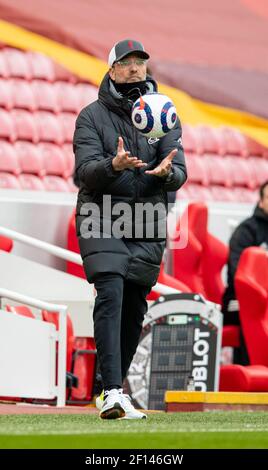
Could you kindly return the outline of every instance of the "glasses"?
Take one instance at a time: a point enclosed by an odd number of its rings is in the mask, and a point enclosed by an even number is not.
[[[136,58],[138,59],[128,59],[120,60],[114,63],[117,64],[121,67],[124,68],[124,67],[128,67],[133,63],[137,66],[142,66],[146,64],[147,60],[146,59],[142,59]]]

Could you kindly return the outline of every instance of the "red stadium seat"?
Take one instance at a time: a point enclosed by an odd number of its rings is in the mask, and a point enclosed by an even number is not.
[[[223,267],[227,264],[229,251],[228,247],[222,241],[218,239],[207,231],[206,237],[206,241],[203,247],[202,260],[202,273],[203,283],[206,295],[208,299],[219,304],[223,303],[222,302],[222,298],[225,288],[222,277],[222,271]]]
[[[54,64],[52,60],[48,57],[42,54],[35,52],[30,52],[30,51],[26,53],[26,56],[31,69],[33,79],[41,79],[46,80],[49,82],[53,82],[55,79],[55,73]]]
[[[55,76],[55,81],[66,81],[72,83],[76,83],[77,81],[77,77],[71,72],[60,64],[56,62],[53,63],[53,64]]]
[[[50,175],[58,175],[64,177],[68,177],[69,175],[68,167],[68,163],[65,157],[65,154],[62,148],[52,143],[41,143],[37,146],[41,154],[44,167],[45,174]]]
[[[68,401],[92,401],[93,389],[95,379],[96,353],[95,343],[93,338],[75,338],[73,328],[71,317],[67,313],[67,342],[66,365],[67,372],[73,373],[78,379],[78,388],[73,388],[68,395]],[[42,310],[42,316],[43,320],[55,324],[57,331],[59,328],[59,318],[57,313]]]
[[[183,185],[176,193],[176,199],[183,200],[187,200],[189,199],[189,195],[187,190],[187,186],[185,185]]]
[[[0,109],[0,138],[6,138],[13,142],[15,141],[17,137],[16,126],[14,122],[13,117],[10,112],[5,111],[7,110]]]
[[[184,247],[170,249],[173,257],[173,273],[174,277],[188,286],[194,292],[205,294],[202,276],[202,269],[201,265],[203,246],[205,244],[207,227],[207,209],[205,205],[197,203],[191,203],[183,214],[176,227],[176,236],[172,238],[172,242],[176,242],[178,243],[184,240]]]
[[[14,109],[9,113],[12,119],[16,130],[17,138],[23,140],[28,140],[37,143],[39,139],[39,134],[37,125],[36,120],[33,114],[25,110],[20,110]]]
[[[216,185],[214,185],[210,187],[210,191],[212,195],[212,197],[214,201],[225,202],[237,202],[237,198],[236,193],[233,188],[229,188],[222,186]]]
[[[210,189],[201,185],[196,184],[192,184],[186,183],[186,185],[184,185],[184,189],[188,190],[187,191],[188,196],[189,200],[194,201],[200,202],[213,201],[213,196],[211,193]]]
[[[208,186],[209,178],[208,180],[208,175],[205,163],[203,159],[203,157],[188,153],[186,157],[187,166],[189,182],[192,183],[199,183],[203,185],[204,186]]]
[[[24,305],[20,305],[16,306],[6,304],[6,309],[9,313],[10,312],[24,316],[29,318],[33,318],[34,319],[35,317],[33,313],[29,307]]]
[[[247,161],[249,169],[249,171],[252,176],[252,178],[256,180],[256,186],[258,187],[265,182],[268,178],[268,160],[256,157],[250,157]]]
[[[57,100],[59,104],[60,110],[63,111],[78,113],[81,109],[80,101],[80,97],[75,85],[67,82],[58,82],[54,84],[57,97]]]
[[[59,145],[63,144],[64,140],[64,134],[60,123],[59,122],[57,117],[53,113],[43,111],[39,111],[34,114],[34,117],[38,131],[38,136],[39,134],[40,141],[50,141],[55,143]]]
[[[45,169],[44,165],[43,156],[38,146],[32,143],[24,141],[17,141],[14,145],[14,149],[16,152],[21,170],[22,173],[32,173],[37,175],[41,177],[45,175]]]
[[[13,102],[15,108],[21,108],[26,109],[33,112],[37,109],[37,103],[30,83],[25,80],[19,79],[9,80],[12,88]]]
[[[268,148],[259,143],[251,138],[247,136],[245,136],[248,153],[251,156],[255,156],[268,157]]]
[[[45,190],[49,191],[60,192],[69,192],[69,187],[67,183],[64,179],[57,176],[47,176],[43,178],[43,182],[44,184]]]
[[[220,127],[218,129],[221,134],[222,138],[225,142],[226,146],[226,154],[234,155],[238,155],[243,157],[247,157],[248,155],[247,142],[245,137],[240,131],[230,127]]]
[[[79,97],[80,109],[84,108],[86,106],[94,101],[98,100],[98,91],[97,87],[94,86],[89,84],[83,83],[81,83],[76,85],[76,93],[77,91]]]
[[[62,129],[64,137],[64,141],[67,142],[72,142],[75,128],[75,122],[77,117],[75,114],[69,113],[65,112],[67,113],[60,113],[58,116],[59,122],[62,127]]]
[[[185,152],[199,153],[203,153],[199,151],[200,149],[198,146],[197,140],[192,127],[186,124],[182,124],[182,139],[183,145]]]
[[[66,363],[66,367],[67,371],[71,371],[72,367],[72,356],[74,349],[74,337],[72,321],[68,313],[67,316],[67,344]],[[41,315],[42,313],[42,319],[47,322],[52,323],[55,325],[57,330],[59,329],[59,314],[55,312],[49,312],[45,310],[42,310]]]
[[[36,176],[31,174],[22,174],[20,175],[19,175],[18,179],[21,189],[28,190],[36,190],[43,191],[46,189],[42,180]]]
[[[76,253],[80,253],[77,236],[76,235],[75,216],[75,212],[74,210],[70,219],[68,227],[67,240],[67,249]],[[86,278],[83,267],[69,261],[67,261],[67,271],[68,273],[84,279],[86,279]]]
[[[7,251],[5,252],[10,252],[12,250],[13,246],[13,240],[10,239],[6,237],[0,235],[0,250]]]
[[[223,327],[222,334],[222,347],[226,347],[227,346],[231,347],[236,348],[240,346],[240,327],[235,325],[226,325]]]
[[[10,73],[10,76],[15,77],[19,77],[23,78],[29,81],[32,77],[31,69],[29,64],[25,53],[19,50],[12,48],[4,48],[2,51],[6,59]]]
[[[72,370],[75,376],[77,376],[79,380],[78,388],[73,388],[69,399],[70,403],[74,403],[78,405],[80,403],[89,402],[92,400],[95,380],[96,364],[96,349],[95,342],[93,338],[89,338],[77,337],[75,340],[73,358],[73,368]]]
[[[14,105],[11,82],[9,80],[1,79],[0,77],[0,107],[3,107],[8,110],[12,109]]]
[[[4,49],[0,50],[0,77],[5,78],[9,78],[10,76],[10,70],[3,50]]]
[[[256,189],[256,180],[255,175],[250,169],[248,161],[244,159],[240,159],[236,157],[229,156],[224,158],[224,164],[229,167],[230,172],[232,180],[232,186],[244,186],[250,189]]]
[[[162,262],[160,266],[160,271],[157,282],[164,285],[171,287],[178,290],[178,291],[186,293],[190,293],[191,289],[182,282],[178,280],[172,276],[166,273],[164,269],[164,263]],[[147,296],[147,300],[154,300],[158,299],[161,294],[160,294],[156,292],[152,292]]]
[[[224,155],[226,150],[226,146],[221,134],[218,130],[205,125],[200,125],[196,127],[194,132],[197,139],[200,150],[199,153],[205,154],[206,153],[211,153],[220,155]]]
[[[191,203],[186,210],[178,222],[175,236],[171,237],[170,245],[170,249],[173,259],[173,273],[174,277],[188,286],[192,292],[196,292],[202,294],[211,301],[220,303],[224,288],[221,273],[223,267],[227,260],[228,249],[223,243],[208,232],[207,225],[208,211],[206,206],[201,203]],[[174,245],[174,242],[180,243],[180,245]]]
[[[254,190],[254,191],[247,188],[241,188],[237,187],[232,189],[237,202],[256,203],[257,203],[258,199],[259,199],[259,195],[257,190]]]
[[[5,141],[0,141],[0,171],[13,173],[13,174],[17,175],[21,172],[21,168],[20,163],[13,145]]]
[[[257,247],[250,247],[243,251],[239,261],[235,277],[235,288],[240,308],[239,313],[241,325],[250,361],[250,365],[263,365],[268,367],[268,254],[264,249]]]
[[[73,152],[73,148],[72,144],[64,144],[62,148],[64,152],[69,176],[73,175],[75,163],[75,157]]]
[[[268,367],[262,366],[261,365],[243,366],[236,364],[227,365],[221,366],[220,371],[220,379],[219,390],[222,391],[245,392],[268,392]]]
[[[230,167],[228,165],[228,161],[226,164],[226,158],[220,158],[217,156],[207,155],[202,157],[203,161],[203,165],[206,166],[208,177],[209,183],[212,185],[221,185],[227,187],[232,187],[232,176],[230,171]]]
[[[15,177],[15,176],[8,173],[0,172],[0,188],[3,189],[21,189],[20,182],[19,184],[18,178]]]
[[[60,107],[57,96],[56,90],[53,84],[45,81],[37,80],[33,80],[31,84],[32,89],[35,99],[37,105],[37,109],[41,110],[50,111],[56,113],[60,112]]]

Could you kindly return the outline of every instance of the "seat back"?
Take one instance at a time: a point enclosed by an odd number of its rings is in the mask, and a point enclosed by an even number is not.
[[[235,289],[240,308],[240,320],[251,365],[263,365],[268,366],[268,253],[264,250],[258,247],[249,247],[243,251],[239,261],[235,277]]]
[[[186,240],[188,244],[183,248],[176,248],[176,246],[172,249],[173,265],[173,273],[174,277],[188,286],[192,291],[205,294],[202,278],[202,271],[201,264],[203,247],[206,238],[207,224],[207,207],[202,203],[190,203],[188,207],[177,224],[176,231],[176,235],[173,239],[173,242],[178,243],[182,240]]]
[[[208,299],[217,303],[221,303],[224,287],[222,276],[222,267],[226,264],[228,256],[228,248],[225,244],[209,233],[207,228],[208,218],[208,210],[206,205],[202,203],[191,203],[182,217],[181,224],[179,220],[177,228],[177,242],[183,236],[186,241],[188,236],[187,245],[182,249],[173,248],[172,252],[173,258],[173,273],[175,278],[183,283],[193,291],[203,294]]]
[[[71,402],[75,402],[77,404],[91,401],[93,397],[96,369],[96,348],[94,338],[77,337],[75,340],[75,351],[73,357],[73,371],[74,375],[78,377],[79,381],[78,387],[72,389],[70,398]]]
[[[67,372],[71,372],[72,366],[72,357],[74,350],[74,338],[72,321],[69,315],[67,315],[67,345],[66,362],[66,366]],[[55,325],[57,330],[59,329],[59,316],[57,312],[49,312],[45,310],[42,310],[42,317],[43,321],[49,322],[54,324]]]
[[[75,219],[75,211],[73,211],[72,215],[69,222],[67,240],[67,249],[76,253],[80,252],[79,248],[78,241],[76,234]],[[86,278],[83,267],[71,262],[67,261],[67,271],[68,273],[85,279]]]
[[[22,305],[18,306],[8,305],[7,303],[6,308],[6,309],[9,313],[10,312],[24,316],[30,318],[35,318],[34,314],[33,313],[29,307]]]
[[[206,295],[208,299],[219,304],[223,303],[222,302],[222,298],[225,288],[222,277],[222,270],[228,259],[228,255],[229,251],[228,246],[208,232],[207,231],[207,236],[203,251],[202,262],[202,273],[203,283]]]
[[[0,250],[6,251],[9,252],[12,250],[13,246],[13,241],[10,239],[6,237],[0,235]]]
[[[162,262],[160,266],[160,270],[157,282],[164,285],[171,287],[178,290],[178,291],[185,292],[191,292],[191,289],[183,283],[172,276],[166,273],[164,269],[164,263]],[[146,298],[148,300],[157,300],[161,294],[157,292],[151,291]]]

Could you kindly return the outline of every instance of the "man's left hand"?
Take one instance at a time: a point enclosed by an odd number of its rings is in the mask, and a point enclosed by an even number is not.
[[[167,177],[171,170],[172,165],[172,161],[176,154],[177,154],[177,150],[175,149],[169,153],[167,157],[165,157],[162,161],[157,167],[152,170],[146,170],[145,172],[146,174],[150,174],[159,177]]]

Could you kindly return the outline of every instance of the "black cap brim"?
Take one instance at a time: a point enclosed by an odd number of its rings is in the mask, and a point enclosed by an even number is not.
[[[124,54],[123,54],[114,62],[117,62],[126,57],[130,55],[135,53],[136,54],[143,58],[148,60],[150,58],[149,54],[144,51],[134,49],[134,50],[129,51]]]

